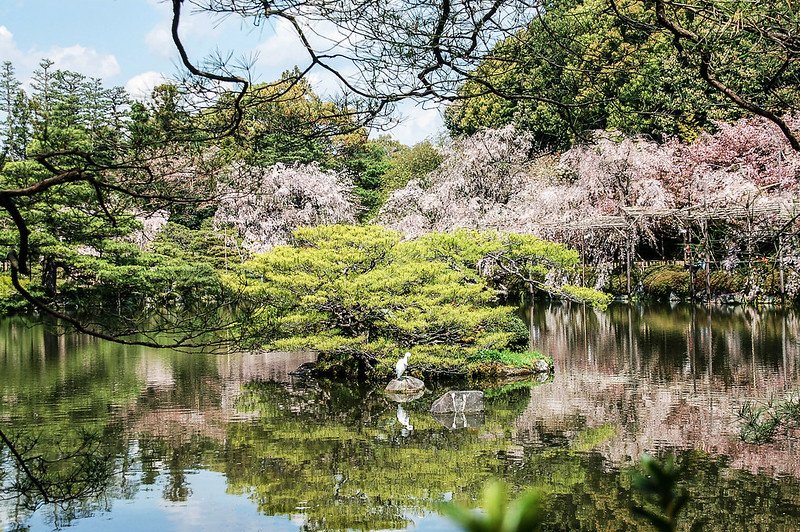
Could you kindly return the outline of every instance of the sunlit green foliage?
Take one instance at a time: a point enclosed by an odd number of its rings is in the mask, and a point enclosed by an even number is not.
[[[610,3],[605,0],[552,0],[543,6],[541,18],[534,18],[527,30],[498,44],[492,58],[480,66],[474,75],[498,88],[499,94],[488,90],[480,81],[467,82],[460,93],[470,98],[448,108],[445,121],[452,132],[471,133],[482,128],[500,127],[511,122],[534,133],[538,144],[544,147],[563,148],[593,129],[618,130],[629,134],[676,135],[691,141],[715,119],[733,119],[741,115],[741,111],[724,107],[722,98],[711,91],[691,67],[682,61],[671,42],[672,36],[655,28],[653,15],[641,3],[628,1]],[[520,99],[505,98],[504,95],[522,95]]]
[[[493,327],[493,323],[513,312],[512,308],[492,306],[494,294],[474,271],[466,274],[450,268],[445,262],[424,260],[409,249],[413,244],[401,243],[399,234],[375,227],[331,226],[322,228],[302,229],[295,232],[295,245],[279,247],[245,265],[249,279],[262,278],[262,282],[250,282],[249,293],[275,309],[275,333],[278,338],[270,345],[277,349],[305,347],[324,350],[329,356],[339,356],[339,365],[350,359],[371,370],[380,362],[385,362],[384,373],[390,362],[402,349],[419,350],[419,362],[424,364],[428,357],[448,351],[455,353],[460,347],[503,348],[520,341],[514,334]]]
[[[388,373],[396,357],[406,349],[412,352],[411,369],[425,372],[439,370],[466,373],[466,357],[481,350],[521,350],[527,342],[527,329],[510,306],[501,306],[493,284],[520,280],[509,268],[520,270],[523,279],[532,279],[536,289],[547,287],[545,276],[559,271],[566,275],[577,264],[578,254],[559,245],[528,236],[469,231],[428,235],[414,241],[401,241],[399,233],[373,226],[329,226],[296,230],[293,245],[277,247],[243,266],[244,279],[231,282],[242,283],[248,296],[263,306],[254,327],[274,337],[268,346],[275,349],[314,349],[322,352],[321,367],[329,370]],[[480,265],[488,260],[488,268]]]
[[[429,141],[423,141],[409,148],[401,145],[396,147],[389,155],[389,166],[383,178],[382,192],[385,197],[393,191],[404,187],[413,179],[422,179],[438,168],[444,158],[441,152]]]
[[[250,88],[242,103],[247,112],[243,118],[237,135],[223,140],[221,145],[226,157],[232,160],[244,160],[251,164],[266,166],[279,162],[320,162],[329,157],[336,139],[337,124],[325,118],[334,112],[332,105],[324,102],[313,92],[309,83],[303,79],[290,87],[296,72],[286,72],[280,79],[273,83],[258,84]],[[209,115],[210,120],[226,121],[229,117],[215,113]],[[327,129],[331,135],[321,137],[319,133]],[[221,107],[226,108],[227,104],[223,103]]]
[[[576,278],[579,256],[578,252],[559,244],[528,235],[487,231],[459,230],[449,233],[430,233],[417,239],[417,252],[428,260],[443,260],[459,272],[477,268],[479,274],[497,288],[501,287],[508,295],[543,293],[547,295],[591,304],[598,308],[605,308],[611,300],[608,295],[593,289],[569,284]]]
[[[535,360],[545,359],[544,355],[537,353],[522,352],[517,352],[505,349],[504,350],[490,349],[482,349],[469,356],[468,359],[471,362],[486,362],[491,363],[495,362],[503,366],[533,369]]]

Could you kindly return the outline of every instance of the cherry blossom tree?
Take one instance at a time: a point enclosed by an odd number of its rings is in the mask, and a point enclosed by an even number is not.
[[[346,176],[322,169],[317,164],[298,164],[288,165],[279,163],[267,168],[237,162],[224,171],[225,185],[221,187],[214,223],[217,227],[233,225],[243,240],[242,246],[252,253],[264,252],[276,245],[288,243],[293,231],[299,227],[343,223],[354,224],[358,207],[352,193],[353,184]]]
[[[797,201],[796,187],[800,172],[800,158],[773,123],[763,118],[748,118],[732,124],[719,124],[716,133],[703,135],[689,145],[672,138],[661,144],[643,137],[627,137],[607,132],[596,132],[591,143],[575,146],[560,156],[532,153],[530,136],[509,126],[496,130],[487,130],[454,142],[440,168],[391,195],[379,217],[379,221],[410,236],[458,228],[493,228],[506,231],[528,233],[567,244],[581,251],[585,260],[597,266],[600,285],[616,265],[631,259],[631,251],[643,243],[655,247],[663,238],[697,240],[716,248],[718,258],[709,251],[709,258],[729,268],[748,261],[772,246]],[[709,222],[718,225],[721,235],[712,243],[709,236]],[[790,261],[792,243],[786,242],[784,261]],[[798,119],[788,115],[783,119],[794,127]]]

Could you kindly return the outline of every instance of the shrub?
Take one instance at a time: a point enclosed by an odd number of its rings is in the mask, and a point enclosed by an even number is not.
[[[262,311],[265,322],[253,320],[245,325],[253,332],[272,329],[274,336],[266,341],[269,349],[311,349],[320,352],[320,368],[332,373],[390,374],[397,358],[405,351],[412,351],[411,368],[430,372],[441,371],[465,373],[466,356],[479,350],[513,352],[525,348],[529,330],[512,307],[499,305],[493,283],[511,271],[521,271],[525,279],[540,289],[552,289],[558,294],[569,293],[572,298],[583,297],[596,304],[606,301],[605,296],[591,289],[549,286],[543,282],[550,272],[567,270],[577,264],[577,254],[559,245],[529,236],[470,231],[429,235],[416,241],[401,241],[399,233],[376,226],[353,226],[335,225],[295,230],[292,245],[280,246],[245,263],[237,289],[243,290]]]
[[[674,293],[676,295],[680,297],[685,297],[689,292],[689,286],[690,274],[686,271],[672,266],[652,268],[646,271],[642,281],[642,285],[645,293],[657,298],[665,298]]]

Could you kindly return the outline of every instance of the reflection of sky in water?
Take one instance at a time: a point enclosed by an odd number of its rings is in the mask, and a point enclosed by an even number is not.
[[[203,470],[190,472],[188,479],[191,496],[184,502],[165,501],[161,494],[166,485],[163,481],[139,490],[132,500],[115,500],[112,512],[97,512],[93,515],[72,522],[67,529],[78,532],[85,531],[154,531],[171,530],[177,532],[189,532],[201,530],[234,532],[259,530],[276,532],[301,530],[305,522],[303,515],[285,516],[266,516],[258,512],[254,504],[246,498],[226,493],[227,481],[223,474]],[[449,520],[439,515],[407,513],[403,516],[413,523],[413,528],[422,532],[453,531],[454,527]],[[50,517],[40,510],[27,524],[34,530],[52,530]]]
[[[68,530],[83,531],[150,531],[173,530],[177,532],[187,532],[199,530],[233,531],[246,530],[292,531],[300,529],[290,518],[281,516],[273,517],[259,514],[255,506],[245,498],[226,494],[226,480],[223,474],[207,471],[195,471],[190,474],[188,481],[192,493],[186,502],[172,502],[163,500],[162,493],[165,486],[163,481],[140,489],[132,500],[115,500],[112,513],[96,512],[93,516],[73,521]],[[29,523],[32,529],[51,530],[46,514],[38,512]]]

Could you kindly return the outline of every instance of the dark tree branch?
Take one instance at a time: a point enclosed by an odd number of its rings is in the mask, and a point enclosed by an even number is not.
[[[12,454],[23,472],[36,487],[41,494],[45,503],[49,503],[51,499],[48,492],[39,480],[33,473],[28,466],[25,460],[18,451],[12,441],[8,438],[4,432],[0,428],[0,438]]]
[[[655,0],[655,6],[656,18],[660,26],[668,30],[674,35],[677,44],[684,40],[692,43],[697,50],[700,66],[700,76],[707,84],[730,100],[739,107],[764,118],[774,123],[779,127],[794,151],[800,151],[800,140],[782,118],[776,114],[746,98],[716,77],[711,69],[712,52],[706,40],[692,30],[688,29],[667,15],[667,0]]]
[[[173,41],[180,55],[182,64],[195,76],[223,83],[229,83],[240,84],[241,87],[234,100],[234,115],[230,125],[223,133],[222,136],[228,135],[235,131],[241,122],[243,115],[243,110],[241,104],[249,86],[249,81],[243,78],[235,76],[227,76],[201,70],[192,63],[183,44],[179,34],[181,11],[183,0],[173,0],[173,15],[171,27],[171,33]]]
[[[8,259],[14,268],[26,275],[30,274],[30,270],[28,266],[29,244],[29,238],[30,232],[24,219],[12,199],[8,197],[0,195],[0,205],[4,208],[15,224],[19,236],[18,253],[13,251],[9,252]]]

